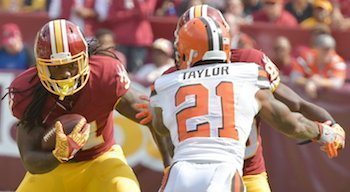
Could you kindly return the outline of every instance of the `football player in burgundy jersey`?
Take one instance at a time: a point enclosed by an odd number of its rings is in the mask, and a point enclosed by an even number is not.
[[[331,121],[332,127],[342,129],[339,124],[338,125],[327,111],[320,107],[304,100],[286,85],[281,82],[280,81],[278,69],[264,53],[258,50],[252,49],[233,49],[231,52],[231,62],[239,62],[254,63],[259,65],[267,71],[270,84],[270,89],[276,98],[281,101],[289,107],[291,111],[299,112],[308,118],[321,122]],[[257,116],[253,124],[253,128],[248,140],[245,154],[245,158],[243,172],[244,177],[243,178],[245,184],[248,192],[262,192],[271,191],[268,183],[265,165],[262,151],[262,141],[260,133],[260,123],[259,116]],[[177,27],[174,33],[175,37],[175,43],[174,41],[175,48],[177,48],[178,40],[178,32],[183,25],[191,19],[197,17],[206,16],[212,18],[218,22],[221,23],[229,29],[228,25],[220,11],[207,5],[197,5],[199,6],[194,6],[189,9],[179,18]],[[177,70],[175,66],[164,73],[167,74]],[[176,50],[175,55],[177,62],[179,61],[179,56]]]
[[[88,55],[88,46],[78,27],[69,21],[61,19],[50,21],[41,28],[36,37],[35,46],[36,66],[25,71],[14,80],[9,87],[10,99],[10,106],[15,117],[19,119],[17,134],[17,140],[22,162],[27,172],[17,191],[129,191],[140,191],[137,179],[132,169],[128,166],[121,147],[114,142],[113,115],[114,109],[136,122],[140,121],[134,117],[139,110],[132,104],[142,101],[135,97],[130,89],[130,81],[126,71],[118,59],[96,53],[96,55]],[[52,122],[62,114],[76,113],[85,117],[88,124],[84,126],[77,125],[71,134],[64,134],[60,122]],[[41,136],[45,131],[45,126],[55,124],[56,134],[56,148],[52,151],[43,151],[40,147]]]

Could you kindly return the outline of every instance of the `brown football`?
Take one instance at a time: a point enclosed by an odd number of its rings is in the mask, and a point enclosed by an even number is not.
[[[44,133],[41,142],[41,148],[47,151],[51,151],[55,148],[56,138],[55,127],[55,123],[58,121],[60,121],[63,127],[63,131],[67,134],[71,133],[76,125],[78,124],[81,119],[85,119],[86,120],[82,115],[76,114],[66,114],[59,117],[53,121],[52,125],[48,126],[45,131]]]

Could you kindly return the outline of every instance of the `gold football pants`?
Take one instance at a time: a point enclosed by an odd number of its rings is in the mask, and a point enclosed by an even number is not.
[[[247,192],[271,192],[268,181],[267,174],[268,173],[264,172],[256,175],[247,175],[243,176],[243,180],[247,190]]]
[[[132,169],[128,166],[122,150],[120,146],[114,145],[111,149],[93,160],[71,163],[65,163],[60,165],[50,172],[43,174],[32,174],[27,172],[25,176],[17,190],[17,191],[22,192],[73,192],[71,191],[94,192],[100,191],[107,192],[140,192],[138,181]]]

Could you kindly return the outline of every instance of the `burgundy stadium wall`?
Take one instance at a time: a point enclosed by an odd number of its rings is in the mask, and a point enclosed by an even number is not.
[[[261,49],[268,54],[272,51],[272,43],[274,39],[278,36],[282,35],[287,37],[291,42],[293,46],[302,45],[308,45],[310,38],[309,32],[301,29],[297,29],[285,27],[280,27],[275,25],[263,23],[255,23],[252,25],[242,26],[241,30],[249,35],[254,39],[255,39],[260,49]],[[20,28],[23,32],[23,38],[28,44],[32,44],[36,33],[40,28],[44,24],[49,20],[46,14],[14,14],[0,13],[0,26],[8,22],[13,22],[18,24]],[[177,19],[172,17],[171,18],[161,17],[151,17],[150,19],[152,26],[155,39],[161,37],[173,40],[173,33],[176,26]],[[350,53],[348,45],[348,42],[350,42],[350,31],[334,31],[332,35],[335,37],[337,44],[337,50],[339,54],[343,56],[346,60],[350,60]],[[108,27],[108,23],[104,23],[105,27]]]

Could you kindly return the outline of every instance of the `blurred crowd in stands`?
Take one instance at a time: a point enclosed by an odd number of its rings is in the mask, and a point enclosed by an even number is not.
[[[133,80],[147,87],[169,67],[174,65],[174,55],[173,43],[169,40],[162,38],[158,39],[154,38],[149,18],[153,16],[166,17],[178,17],[190,7],[204,3],[221,10],[231,29],[232,40],[231,48],[259,48],[253,37],[241,32],[240,25],[252,25],[257,22],[264,23],[270,23],[288,28],[301,28],[309,31],[312,37],[308,46],[291,47],[292,43],[285,37],[281,36],[276,38],[273,43],[273,53],[268,55],[279,68],[283,80],[292,82],[304,87],[310,97],[317,98],[317,89],[330,88],[342,88],[346,79],[346,61],[336,52],[337,44],[332,35],[332,31],[350,31],[350,0],[0,0],[0,12],[16,13],[21,12],[37,12],[41,14],[47,14],[49,18],[66,18],[79,25],[88,39],[96,38],[104,46],[115,50],[117,56],[126,67]],[[33,56],[21,40],[21,32],[14,23],[9,23],[2,26],[0,57],[0,69],[25,69],[33,64]]]

